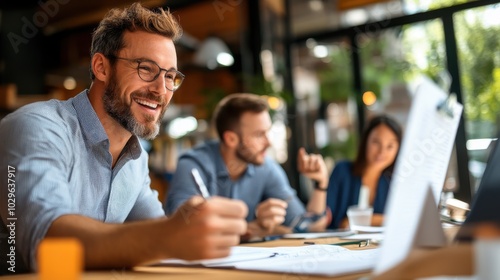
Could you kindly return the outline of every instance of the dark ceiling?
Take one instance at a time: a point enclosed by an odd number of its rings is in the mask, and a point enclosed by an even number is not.
[[[3,63],[10,69],[0,72],[0,83],[23,83],[18,79],[23,79],[27,76],[34,80],[42,72],[58,75],[62,73],[72,74],[77,79],[88,80],[88,58],[91,34],[99,22],[111,8],[124,7],[136,1],[132,0],[59,0],[37,1],[21,1],[0,1],[0,33],[3,41],[0,46],[0,70]],[[168,7],[180,21],[185,36],[177,43],[179,60],[188,64],[194,53],[193,44],[198,44],[210,36],[217,36],[225,42],[233,52],[238,53],[243,30],[246,25],[245,5],[245,1],[241,1],[230,10],[225,10],[222,19],[216,11],[212,0],[199,1],[177,0],[144,0],[140,3],[146,7]],[[26,21],[34,27],[36,36],[24,36]],[[7,34],[15,34],[20,36],[20,41],[14,42]],[[27,70],[25,66],[12,70],[13,66],[30,65],[31,69]],[[30,92],[39,91],[32,88],[24,90],[19,90]]]

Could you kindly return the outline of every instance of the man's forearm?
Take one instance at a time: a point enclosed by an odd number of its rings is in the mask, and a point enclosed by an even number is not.
[[[247,231],[247,224],[244,218],[249,212],[244,202],[217,197],[213,197],[208,200],[195,196],[182,205],[172,216],[144,221],[121,224],[106,224],[84,216],[72,215],[61,216],[53,222],[47,233],[46,237],[74,237],[79,239],[83,244],[85,251],[85,263],[87,268],[128,267],[165,258],[179,258],[187,260],[217,258],[226,257],[230,252],[230,247],[238,244],[239,237]]]
[[[164,219],[162,219],[122,224],[107,224],[79,215],[66,215],[60,217],[53,222],[47,233],[46,237],[75,237],[81,241],[85,251],[85,264],[86,268],[93,268],[130,267],[145,262],[168,257],[167,253],[157,249],[164,247],[157,244],[166,236],[161,237],[161,227],[157,225]]]
[[[307,211],[310,212],[321,215],[325,212],[326,208],[326,203],[327,193],[326,191],[318,190],[315,189],[313,192],[311,197],[308,202],[307,207]]]

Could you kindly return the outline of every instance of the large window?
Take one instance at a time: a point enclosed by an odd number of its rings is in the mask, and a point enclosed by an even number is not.
[[[446,71],[445,58],[445,50],[443,36],[443,28],[440,20],[432,20],[421,23],[410,24],[382,30],[376,33],[365,33],[357,36],[357,43],[361,58],[362,83],[363,87],[361,99],[365,109],[365,116],[370,117],[377,114],[387,114],[392,116],[404,126],[406,122],[409,109],[411,105],[411,96],[410,85],[419,76],[424,75],[435,80],[439,80],[440,74]],[[426,38],[435,38],[432,42]]]
[[[311,39],[296,47],[293,52],[294,56],[294,64],[293,71],[295,98],[297,106],[297,114],[300,118],[299,127],[306,132],[297,135],[306,146],[318,148],[326,158],[335,161],[343,159],[353,159],[356,151],[356,109],[354,97],[352,72],[351,47],[347,38],[340,38],[336,40],[318,41]]]
[[[489,151],[488,147],[492,140],[498,136],[500,124],[500,20],[500,5],[496,4],[464,11],[454,14],[454,20],[456,31],[461,83],[465,108],[464,115],[466,122],[467,149],[469,157],[469,169],[474,180],[472,186],[477,186],[483,172]]]
[[[497,136],[500,125],[500,55],[500,7],[496,1],[415,1],[402,1],[407,16],[399,16],[377,21],[369,18],[367,23],[349,27],[337,26],[337,29],[318,32],[308,36],[296,32],[297,36],[290,39],[296,46],[292,53],[294,86],[298,112],[302,109],[306,112],[304,122],[317,129],[313,134],[306,129],[298,136],[307,138],[302,142],[319,144],[327,156],[331,155],[334,159],[351,158],[356,154],[356,140],[364,122],[373,115],[383,113],[391,114],[404,125],[411,102],[411,91],[407,88],[414,78],[424,74],[435,81],[443,90],[457,93],[460,101],[464,104],[464,124],[459,127],[445,187],[457,190],[460,199],[468,201],[483,172],[488,153],[487,146]],[[310,125],[315,113],[319,120]],[[339,144],[343,144],[346,150],[339,149]],[[346,130],[339,126],[346,122]],[[308,139],[309,135],[315,135],[315,139]],[[301,25],[294,22],[295,27]]]

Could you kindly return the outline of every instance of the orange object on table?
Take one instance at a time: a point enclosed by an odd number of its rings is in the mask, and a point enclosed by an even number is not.
[[[56,279],[72,280],[81,279],[81,276],[83,268],[83,247],[80,242],[80,241],[74,238],[45,238],[40,244],[38,250],[38,271],[40,280],[58,280]]]

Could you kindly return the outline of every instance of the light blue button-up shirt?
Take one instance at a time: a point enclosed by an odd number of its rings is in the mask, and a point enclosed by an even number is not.
[[[15,237],[16,261],[19,265],[22,260],[31,270],[36,268],[36,248],[45,235],[52,222],[62,215],[73,214],[85,216],[107,223],[119,223],[165,216],[156,192],[150,189],[150,181],[147,160],[147,154],[141,147],[137,137],[132,136],[123,150],[114,168],[112,168],[112,157],[109,151],[109,141],[104,129],[88,99],[88,92],[85,91],[66,101],[53,100],[34,103],[21,108],[4,118],[0,123],[0,195],[0,214],[4,223],[0,225],[0,244],[2,255],[2,271],[4,266],[5,249],[10,250],[5,233],[9,236],[11,226],[6,229],[5,225],[15,224]],[[13,193],[15,197],[14,209],[9,209],[8,200],[9,193]],[[16,175],[14,185],[8,185],[8,173]]]

